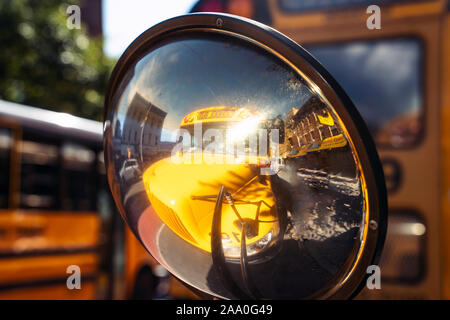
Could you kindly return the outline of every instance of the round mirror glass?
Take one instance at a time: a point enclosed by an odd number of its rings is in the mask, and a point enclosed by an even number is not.
[[[376,230],[380,222],[369,217],[370,201],[379,201],[368,197],[367,181],[373,177],[373,168],[363,164],[361,152],[357,148],[350,123],[345,123],[340,113],[313,78],[285,57],[259,40],[226,29],[226,23],[237,19],[224,16],[220,28],[187,27],[181,31],[166,32],[163,36],[151,31],[139,38],[125,54],[116,70],[108,97],[105,126],[106,160],[110,185],[118,207],[130,227],[154,258],[178,278],[193,288],[220,298],[254,298],[277,299],[328,297],[336,294],[349,278],[363,253],[371,229]],[[263,35],[266,31],[248,22],[237,22],[247,24]],[[356,288],[355,282],[351,290],[343,295],[349,296]],[[173,20],[165,28],[172,30]],[[373,248],[369,261],[376,254]]]

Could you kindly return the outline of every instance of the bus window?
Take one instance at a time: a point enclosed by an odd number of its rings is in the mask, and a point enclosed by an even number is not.
[[[0,128],[0,209],[8,208],[9,187],[10,181],[10,168],[11,154],[12,134],[10,129],[4,128]]]
[[[376,142],[379,147],[407,148],[415,145],[419,142],[423,128],[423,97],[421,83],[422,76],[421,71],[422,47],[420,40],[415,38],[395,38],[391,39],[358,41],[330,44],[306,46],[307,50],[323,64],[343,87],[355,104],[368,126]]]
[[[278,4],[281,11],[288,13],[297,13],[304,12],[317,11],[343,9],[347,9],[350,7],[359,7],[368,6],[375,3],[376,1],[370,0],[342,0],[338,1],[328,0],[278,0]],[[398,2],[406,2],[406,0],[378,0],[376,2],[378,4]]]
[[[95,210],[95,200],[93,196],[95,193],[93,186],[95,185],[94,176],[96,156],[95,152],[83,146],[71,143],[64,143],[61,150],[62,151],[63,167],[63,198],[62,205],[64,210],[91,211]]]
[[[22,141],[22,151],[20,201],[20,207],[28,209],[35,208],[56,210],[59,206],[59,179],[58,156],[58,148],[57,146],[29,141]]]

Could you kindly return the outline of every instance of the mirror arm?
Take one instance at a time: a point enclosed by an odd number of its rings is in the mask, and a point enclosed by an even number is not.
[[[235,298],[240,299],[251,299],[236,283],[229,271],[227,267],[222,245],[222,236],[221,227],[222,209],[223,199],[226,191],[224,186],[222,185],[216,201],[213,218],[211,234],[211,251],[213,267],[215,270],[219,279],[227,289]]]
[[[242,227],[241,238],[240,264],[241,268],[241,274],[245,285],[248,292],[250,292],[254,299],[261,299],[262,295],[257,288],[248,270],[248,264],[246,244],[247,223],[244,223]]]

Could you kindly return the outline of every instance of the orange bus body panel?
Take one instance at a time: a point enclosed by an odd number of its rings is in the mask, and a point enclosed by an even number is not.
[[[96,289],[95,282],[99,266],[99,255],[98,251],[100,228],[100,223],[98,214],[94,212],[52,212],[38,211],[0,210],[0,228],[1,232],[0,243],[0,299],[96,299]],[[67,288],[66,282],[71,273],[67,273],[67,267],[73,265],[80,267],[81,275],[81,290]]]
[[[450,223],[450,15],[447,14],[444,21],[444,29],[442,34],[443,44],[443,53],[441,57],[442,61],[442,117],[441,121],[442,129],[441,135],[442,139],[442,198],[441,202],[442,206],[441,240],[442,244],[442,260],[443,266],[442,270],[443,284],[442,291],[444,299],[450,299],[450,233],[449,229]]]

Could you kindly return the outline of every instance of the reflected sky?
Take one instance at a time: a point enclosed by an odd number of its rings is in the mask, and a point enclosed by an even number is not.
[[[124,119],[125,111],[136,92],[169,114],[164,121],[162,140],[168,139],[168,132],[178,129],[182,118],[187,114],[198,109],[213,106],[226,106],[245,107],[250,109],[257,110],[267,118],[273,118],[279,114],[285,114],[293,107],[299,107],[312,96],[311,92],[294,73],[275,59],[268,55],[262,54],[260,50],[235,40],[223,41],[219,36],[214,38],[200,39],[188,39],[161,45],[158,49],[151,52],[136,64],[131,84],[124,95],[119,108],[119,119]]]

